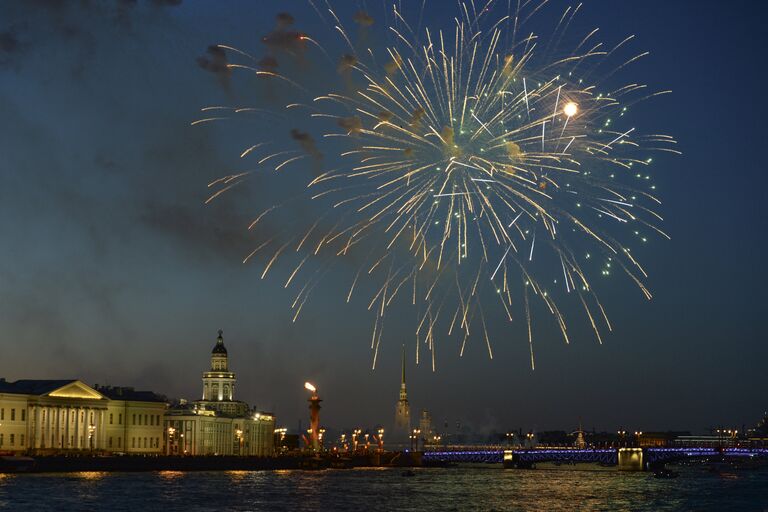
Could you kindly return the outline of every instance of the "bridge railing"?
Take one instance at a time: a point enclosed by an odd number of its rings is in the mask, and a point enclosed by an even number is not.
[[[501,462],[507,459],[529,463],[546,462],[585,463],[593,462],[608,465],[618,464],[619,449],[614,448],[588,449],[564,448],[510,449],[499,446],[457,446],[426,451],[422,454],[425,460],[449,462]],[[689,458],[742,457],[768,457],[768,448],[729,448],[687,447],[685,448],[657,448],[633,449],[644,452],[645,463],[661,462]]]

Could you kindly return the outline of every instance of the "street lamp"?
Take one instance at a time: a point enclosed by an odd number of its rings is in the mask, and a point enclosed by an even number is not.
[[[90,424],[88,427],[88,432],[89,446],[92,451],[94,448],[94,444],[93,440],[95,431],[96,428],[94,424]]]
[[[379,427],[378,432],[378,439],[379,451],[382,452],[384,451],[384,443],[383,439],[384,433],[384,429]]]
[[[418,442],[419,434],[421,433],[420,429],[414,429],[409,437],[411,441],[411,450],[413,451],[417,451],[418,449]]]
[[[173,438],[176,431],[175,427],[169,426],[167,430],[168,435],[167,452],[168,455],[171,455],[173,451]]]
[[[533,441],[535,436],[534,435],[532,431],[529,431],[526,435],[527,440],[528,448],[533,448]]]
[[[243,434],[242,430],[238,428],[238,429],[235,430],[235,434],[238,441],[238,455],[242,455]]]
[[[348,451],[348,446],[346,443],[346,434],[342,433],[339,439],[339,443],[340,449],[346,452]]]
[[[358,436],[362,433],[361,429],[355,429],[353,432],[352,436],[353,452],[356,452],[358,447]]]

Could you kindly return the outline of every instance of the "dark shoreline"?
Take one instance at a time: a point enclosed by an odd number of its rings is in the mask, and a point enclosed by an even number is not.
[[[391,453],[381,455],[361,455],[349,458],[329,457],[318,458],[305,456],[254,457],[232,456],[63,456],[17,457],[6,457],[0,460],[0,473],[54,473],[77,472],[141,472],[164,471],[241,471],[301,469],[310,470],[329,469],[347,469],[384,466],[401,467],[419,465],[417,461],[409,457],[398,457]]]

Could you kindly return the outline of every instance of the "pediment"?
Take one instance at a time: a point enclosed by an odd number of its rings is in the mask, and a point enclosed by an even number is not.
[[[74,381],[43,395],[48,397],[61,398],[89,399],[98,400],[105,399],[105,396],[81,381]]]

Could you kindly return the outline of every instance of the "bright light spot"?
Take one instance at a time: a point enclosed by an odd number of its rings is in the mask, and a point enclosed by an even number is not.
[[[576,103],[572,102],[567,102],[563,109],[563,113],[568,117],[572,117],[577,114],[578,110],[578,106]]]
[[[316,390],[315,386],[308,382],[305,382],[305,386],[304,384],[305,389],[306,389],[312,392],[315,392]]]

